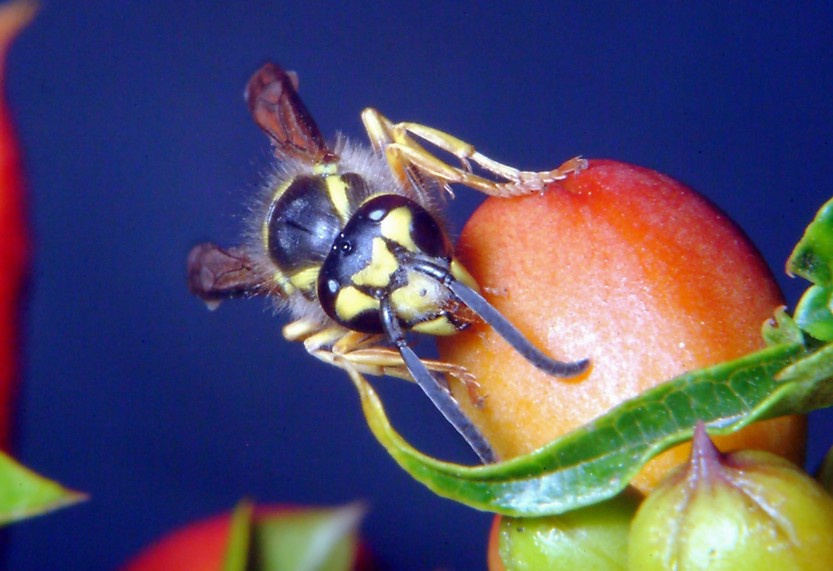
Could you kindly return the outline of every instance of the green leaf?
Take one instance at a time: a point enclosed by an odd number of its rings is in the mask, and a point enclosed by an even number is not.
[[[787,381],[800,382],[806,384],[811,384],[833,377],[833,345],[828,344],[816,351],[808,354],[786,367],[776,375],[776,380],[781,381]],[[827,382],[818,388],[824,389],[828,389]]]
[[[832,288],[815,285],[809,288],[801,298],[795,312],[795,321],[798,326],[815,338],[822,341],[833,341],[833,313],[830,308],[831,294]]]
[[[820,209],[812,223],[808,226],[802,238],[794,250],[787,263],[787,273],[803,277],[814,284],[826,287],[833,286],[833,198]]]
[[[785,308],[781,307],[775,310],[774,317],[763,324],[762,331],[762,336],[767,346],[774,346],[786,344],[804,344],[804,338],[800,328],[795,322],[786,312]]]
[[[232,514],[230,525],[229,536],[223,564],[223,571],[246,571],[250,547],[254,509],[254,504],[248,500],[242,500],[237,505]]]
[[[54,481],[45,478],[26,468],[4,453],[0,452],[0,526],[35,516],[85,500],[87,495],[64,488]]]
[[[351,370],[350,375],[360,395],[367,422],[376,437],[399,464],[415,478],[438,494],[478,509],[513,516],[538,516],[553,515],[593,504],[613,496],[625,488],[646,462],[663,451],[690,438],[697,420],[705,421],[712,434],[729,434],[757,421],[782,415],[804,413],[814,409],[833,405],[833,384],[826,374],[830,348],[812,355],[801,344],[782,344],[733,361],[685,374],[654,388],[623,404],[585,426],[528,455],[494,465],[470,467],[439,461],[424,455],[413,448],[393,429],[375,392],[362,376]],[[794,363],[798,370],[779,381],[775,375]]]
[[[252,502],[244,501],[238,505],[233,514],[229,541],[223,571],[348,571],[352,569],[358,543],[358,526],[366,511],[362,504],[351,504],[340,508],[275,512],[256,515]]]

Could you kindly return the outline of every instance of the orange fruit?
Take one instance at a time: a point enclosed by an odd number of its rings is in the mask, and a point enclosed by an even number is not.
[[[486,325],[478,325],[456,335],[438,340],[442,359],[465,366],[476,376],[486,403],[478,409],[458,383],[452,385],[457,399],[503,459],[525,454],[586,423],[645,390],[685,372],[735,358],[762,348],[761,326],[784,300],[762,257],[733,222],[695,192],[675,180],[651,170],[608,160],[593,160],[587,169],[551,185],[545,192],[514,199],[490,198],[477,209],[461,233],[457,253],[491,302],[536,345],[559,360],[571,361],[589,357],[593,367],[579,379],[559,379],[536,370]],[[801,463],[807,433],[804,417],[785,417],[759,423],[716,441],[720,449],[747,448],[767,450]],[[686,461],[690,446],[681,445],[651,461],[632,483],[642,491],[650,490],[670,467]]]

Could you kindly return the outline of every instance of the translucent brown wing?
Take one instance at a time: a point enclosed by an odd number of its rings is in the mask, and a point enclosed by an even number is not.
[[[212,307],[225,299],[263,294],[262,285],[266,282],[265,277],[257,271],[254,263],[243,250],[236,248],[223,249],[211,243],[203,243],[194,247],[189,254],[187,264],[188,283],[191,293],[200,298]]]
[[[267,63],[252,76],[246,87],[245,98],[255,121],[273,140],[278,157],[292,157],[311,163],[329,162],[338,159],[333,152],[328,148],[318,127],[297,92],[297,75],[284,70],[274,63]]]

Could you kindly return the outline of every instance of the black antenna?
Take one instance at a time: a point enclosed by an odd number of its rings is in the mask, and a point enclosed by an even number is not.
[[[481,295],[471,288],[454,278],[447,269],[415,256],[410,261],[409,267],[434,278],[447,287],[453,294],[486,322],[520,354],[537,368],[551,375],[559,377],[573,377],[584,373],[590,365],[589,359],[584,359],[572,362],[564,362],[558,361],[545,354],[531,343],[524,335]]]
[[[388,339],[396,345],[410,373],[418,385],[447,420],[461,435],[484,463],[493,463],[497,461],[497,457],[485,437],[463,412],[448,390],[431,373],[422,361],[407,344],[403,331],[391,306],[389,297],[385,295],[380,302],[380,309],[382,326]]]

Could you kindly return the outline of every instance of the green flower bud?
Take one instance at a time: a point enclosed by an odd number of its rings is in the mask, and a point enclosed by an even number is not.
[[[833,569],[833,499],[811,478],[793,464],[769,453],[757,451],[741,451],[723,455],[715,448],[701,423],[695,434],[690,462],[672,473],[641,505],[631,529],[629,552],[630,569],[634,571],[805,571]]]

